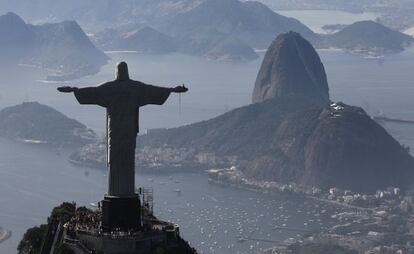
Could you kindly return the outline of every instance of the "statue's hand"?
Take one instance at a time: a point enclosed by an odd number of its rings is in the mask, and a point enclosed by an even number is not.
[[[73,92],[79,88],[74,87],[64,86],[63,87],[59,87],[56,89],[60,92],[67,93]]]
[[[188,88],[185,87],[184,84],[181,86],[177,86],[171,90],[174,92],[177,93],[184,93],[188,91]]]

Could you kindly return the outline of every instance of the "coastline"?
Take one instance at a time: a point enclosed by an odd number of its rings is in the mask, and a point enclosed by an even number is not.
[[[218,169],[209,171],[209,183],[227,187],[247,190],[269,195],[286,195],[291,198],[295,197],[314,200],[318,202],[327,204],[333,207],[344,208],[332,214],[331,218],[336,220],[335,224],[327,228],[312,232],[307,235],[299,236],[286,245],[277,244],[272,248],[268,249],[265,253],[275,253],[288,254],[287,250],[303,247],[316,246],[323,247],[328,243],[332,243],[332,247],[343,248],[360,253],[414,253],[414,245],[410,242],[414,235],[411,229],[414,224],[414,217],[411,213],[414,209],[414,197],[412,193],[408,195],[398,188],[389,187],[385,190],[379,190],[374,194],[364,194],[336,188],[332,188],[327,191],[316,188],[308,188],[293,184],[284,184],[273,182],[264,182],[248,179],[235,169]],[[379,252],[387,249],[389,252]]]
[[[293,191],[294,192],[274,191],[270,191],[260,187],[256,186],[247,186],[233,183],[214,179],[208,178],[209,183],[215,185],[224,187],[228,187],[237,189],[244,190],[271,196],[289,195],[299,198],[314,200],[318,202],[325,203],[331,205],[335,207],[340,207],[357,211],[364,212],[371,212],[375,209],[369,208],[357,206],[336,201],[337,200],[332,200],[320,197],[306,193],[297,192]]]
[[[5,241],[9,239],[11,237],[12,233],[12,232],[6,229],[0,227],[0,244]]]
[[[373,116],[373,120],[374,120],[380,123],[383,122],[401,123],[404,124],[414,124],[414,122],[413,120],[409,120],[396,118],[391,118],[384,116]]]
[[[284,183],[264,181],[258,181],[245,178],[243,174],[236,169],[215,169],[211,170],[207,170],[209,183],[222,186],[246,190],[271,196],[278,195],[286,195],[291,197],[295,197],[309,199],[339,207],[355,211],[371,213],[376,210],[388,208],[388,201],[403,198],[402,191],[398,188],[390,187],[385,190],[379,190],[375,193],[363,193],[353,192],[349,190],[343,190],[333,187],[328,190],[323,190],[316,187],[303,186],[293,183]]]
[[[186,173],[194,173],[207,174],[205,167],[197,166],[174,167],[169,165],[162,167],[147,167],[140,165],[136,165],[136,173],[149,174],[158,174],[163,175],[163,174]],[[68,162],[75,166],[80,168],[84,168],[100,170],[107,170],[107,166],[101,163],[97,163],[93,161],[81,161],[68,157]]]

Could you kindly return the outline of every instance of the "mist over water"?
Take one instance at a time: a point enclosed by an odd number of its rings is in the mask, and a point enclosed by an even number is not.
[[[155,191],[155,214],[162,219],[170,220],[180,224],[183,236],[201,252],[213,253],[251,253],[256,249],[272,247],[273,243],[253,242],[238,243],[236,237],[240,234],[257,238],[277,241],[296,236],[296,233],[274,230],[274,226],[306,227],[311,230],[328,225],[331,212],[328,208],[325,215],[317,214],[312,210],[324,206],[296,200],[288,202],[282,197],[270,197],[249,192],[209,185],[204,174],[146,175],[138,174],[136,186],[153,186]],[[96,85],[114,78],[115,62],[123,60],[129,64],[131,78],[151,84],[163,86],[175,86],[183,83],[190,88],[190,92],[182,96],[181,115],[178,95],[171,96],[165,105],[144,107],[141,111],[140,120],[141,132],[151,128],[170,128],[209,119],[233,109],[250,103],[254,83],[262,58],[251,62],[238,64],[218,62],[179,54],[153,56],[134,53],[110,53],[112,60],[96,75],[83,78],[67,84],[83,86]],[[0,138],[0,225],[13,231],[13,237],[0,245],[0,253],[15,253],[17,245],[26,229],[45,222],[53,206],[65,201],[74,201],[83,206],[100,200],[106,188],[106,171],[75,167],[67,161],[68,151],[16,143]],[[389,117],[414,120],[414,71],[414,48],[405,52],[380,59],[369,59],[339,51],[319,51],[327,72],[332,100],[362,107],[373,116],[380,112]],[[93,106],[79,106],[72,95],[59,94],[55,89],[59,84],[42,82],[46,75],[44,71],[26,66],[2,67],[0,71],[0,109],[26,101],[35,101],[52,106],[70,117],[78,120],[102,134],[105,128],[105,113],[103,109]],[[401,143],[414,147],[414,125],[387,123],[384,127]],[[176,193],[178,188],[182,195]]]

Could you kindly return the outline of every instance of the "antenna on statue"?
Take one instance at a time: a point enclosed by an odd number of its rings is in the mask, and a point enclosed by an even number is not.
[[[182,104],[181,93],[179,93],[179,116],[181,116],[182,108]],[[182,86],[184,87],[184,83]]]
[[[179,114],[181,117],[181,109],[182,105],[181,98],[181,92],[179,95]]]

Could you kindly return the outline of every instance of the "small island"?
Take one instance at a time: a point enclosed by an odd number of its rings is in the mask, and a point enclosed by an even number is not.
[[[96,133],[81,123],[73,119],[68,118],[63,114],[49,106],[43,105],[37,102],[26,102],[21,104],[5,108],[0,111],[0,136],[9,139],[25,143],[50,145],[60,147],[78,147],[86,144],[95,142],[97,138]]]
[[[386,54],[401,52],[414,45],[414,38],[410,36],[395,30],[393,30],[379,23],[372,21],[361,21],[345,26],[334,34],[322,35],[318,48],[336,48],[343,49],[352,53],[360,54],[366,56],[382,56]],[[328,28],[339,28],[339,26],[328,26]]]
[[[12,234],[12,232],[1,227],[0,228],[0,244],[10,238]]]

